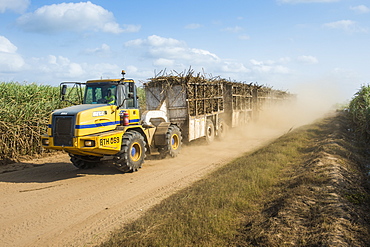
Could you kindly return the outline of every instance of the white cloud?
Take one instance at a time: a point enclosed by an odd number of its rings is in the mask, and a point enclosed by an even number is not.
[[[185,29],[197,29],[201,27],[202,27],[202,25],[197,23],[192,23],[187,25],[186,24]]]
[[[122,27],[116,22],[113,14],[105,9],[88,1],[89,2],[71,3],[66,3],[46,5],[34,11],[34,12],[25,14],[17,19],[17,25],[24,30],[32,32],[36,32],[51,33],[61,31],[82,31],[87,30],[108,32],[108,33],[137,32],[141,27],[137,25],[127,25]]]
[[[305,64],[316,64],[318,63],[318,59],[316,57],[312,56],[303,55],[298,57],[297,56],[297,61]]]
[[[234,26],[236,27],[228,27],[224,29],[220,30],[222,31],[236,33],[243,31],[243,28],[238,26]]]
[[[125,43],[125,46],[130,47],[140,46],[155,47],[174,47],[185,46],[185,43],[172,38],[165,38],[155,35],[151,35],[153,36],[150,36],[146,39],[138,39],[129,41]]]
[[[356,12],[361,14],[365,13],[369,13],[370,12],[370,8],[366,7],[368,6],[362,5],[357,5],[359,6],[350,7],[350,9]]]
[[[13,44],[6,38],[4,36],[0,36],[0,52],[7,53],[15,53],[17,51],[17,47]]]
[[[244,40],[249,40],[250,38],[250,36],[246,35],[241,35],[240,34],[239,39]]]
[[[220,59],[217,55],[210,52],[206,50],[194,48],[191,48],[190,50],[193,55],[195,55],[200,58],[200,57],[208,59],[215,61],[221,60]]]
[[[126,33],[130,33],[139,32],[141,28],[141,25],[127,24],[126,24],[121,25],[123,26],[122,32]]]
[[[30,3],[30,0],[0,0],[0,13],[4,13],[6,10],[10,10],[17,13],[23,13],[28,7]]]
[[[114,64],[104,63],[80,63],[73,61],[66,57],[53,55],[49,55],[45,57],[32,58],[27,61],[27,69],[29,75],[36,77],[41,81],[47,82],[52,84],[56,84],[62,81],[66,81],[70,80],[77,81],[83,81],[87,79],[96,79],[101,77],[106,78],[110,78],[118,76],[119,72],[121,68]]]
[[[326,3],[337,2],[341,0],[278,0],[278,2],[283,3],[293,4],[306,3]]]
[[[17,47],[13,44],[6,38],[4,36],[0,36],[0,72],[5,73],[15,72],[18,71],[23,67],[25,63],[22,57],[22,56],[17,53]]]
[[[28,66],[30,70],[34,70],[44,74],[53,74],[55,77],[68,79],[75,78],[82,75],[83,73],[81,65],[70,61],[70,59],[66,58],[67,57],[50,55],[46,57],[35,58],[31,58]]]
[[[150,46],[160,47],[171,46],[173,47],[178,46],[185,46],[185,42],[180,41],[172,38],[164,38],[156,35],[152,35],[147,38],[147,42],[146,43]]]
[[[177,61],[172,63],[180,64],[182,63],[195,65],[203,63],[203,62],[210,63],[216,62],[220,60],[216,55],[208,51],[202,49],[192,48],[188,47],[185,42],[181,41],[171,38],[166,38],[155,35],[151,35],[146,39],[139,39],[126,42],[124,46],[136,48],[144,52],[143,56],[156,60],[156,64],[166,61],[167,63],[170,61]]]
[[[224,61],[221,65],[221,67],[220,67],[222,72],[231,73],[249,73],[252,71],[249,69],[243,64],[239,62],[228,61]]]
[[[337,21],[323,24],[324,27],[332,29],[338,29],[343,30],[347,32],[353,33],[354,32],[367,32],[367,30],[366,29],[359,26],[357,22],[350,20],[339,20],[341,21]]]
[[[293,72],[287,67],[282,65],[281,63],[284,63],[286,60],[286,58],[282,58],[284,59],[281,59],[277,62],[273,60],[261,61],[260,61],[253,59],[250,60],[250,63],[253,71],[258,73],[275,74],[287,74]]]
[[[289,57],[283,57],[279,59],[278,62],[284,64],[291,62],[291,58]]]
[[[153,66],[154,65],[158,67],[162,67],[167,68],[165,67],[170,67],[174,66],[174,60],[162,58],[160,58],[156,60],[153,62]]]
[[[85,52],[85,53],[90,54],[106,54],[110,53],[111,50],[109,45],[108,45],[104,43],[105,44],[103,44],[99,47],[90,49],[86,49]]]

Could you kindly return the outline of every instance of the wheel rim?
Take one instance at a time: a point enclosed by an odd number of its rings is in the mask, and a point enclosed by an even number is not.
[[[207,131],[207,136],[210,137],[212,136],[213,130],[210,126],[208,126]]]
[[[219,130],[222,135],[224,131],[224,125],[221,123],[219,127]]]
[[[179,136],[175,134],[173,136],[172,134],[171,143],[171,147],[174,151],[175,150],[179,147],[179,141],[180,143],[179,138]]]
[[[141,147],[139,143],[136,142],[132,144],[131,149],[131,153],[130,151],[131,158],[134,162],[139,160],[141,157]]]

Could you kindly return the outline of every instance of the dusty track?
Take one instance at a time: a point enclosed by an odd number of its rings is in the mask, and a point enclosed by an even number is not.
[[[0,246],[90,246],[103,241],[112,230],[138,217],[149,208],[178,190],[192,183],[218,167],[227,163],[244,152],[251,151],[274,139],[289,129],[280,130],[244,130],[245,133],[221,142],[216,142],[209,146],[192,145],[184,147],[182,153],[176,159],[154,160],[147,160],[142,169],[135,173],[121,174],[117,169],[102,166],[91,170],[78,170],[71,165],[68,156],[64,154],[16,165],[19,167],[31,167],[26,169],[0,174]]]

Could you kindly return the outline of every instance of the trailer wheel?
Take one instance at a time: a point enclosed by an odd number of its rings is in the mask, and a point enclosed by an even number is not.
[[[220,119],[219,121],[217,134],[217,138],[220,140],[224,139],[226,135],[227,131],[227,126],[224,120]]]
[[[80,169],[88,169],[96,167],[98,163],[101,159],[101,157],[91,156],[85,156],[69,154],[71,158],[70,160],[74,166]]]
[[[209,144],[214,141],[215,133],[214,125],[212,121],[211,120],[207,120],[206,123],[206,131],[205,129],[206,133],[205,132],[206,136],[206,142]]]
[[[134,172],[141,168],[144,161],[146,149],[145,146],[145,142],[143,136],[139,132],[135,131],[129,131],[124,134],[122,139],[122,143],[121,150],[118,155],[114,158],[114,163],[117,169],[123,172]]]
[[[168,127],[168,130],[166,134],[166,145],[158,148],[158,150],[160,154],[160,158],[164,158],[168,155],[173,158],[177,156],[180,152],[182,144],[182,138],[180,129],[176,126],[172,125]]]

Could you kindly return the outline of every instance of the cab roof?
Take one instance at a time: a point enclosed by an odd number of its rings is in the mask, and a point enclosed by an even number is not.
[[[116,84],[122,81],[122,79],[103,79],[99,80],[89,80],[86,82],[87,84],[92,83],[97,83],[102,84],[106,83],[107,84]],[[136,82],[132,79],[124,79],[123,82]]]

